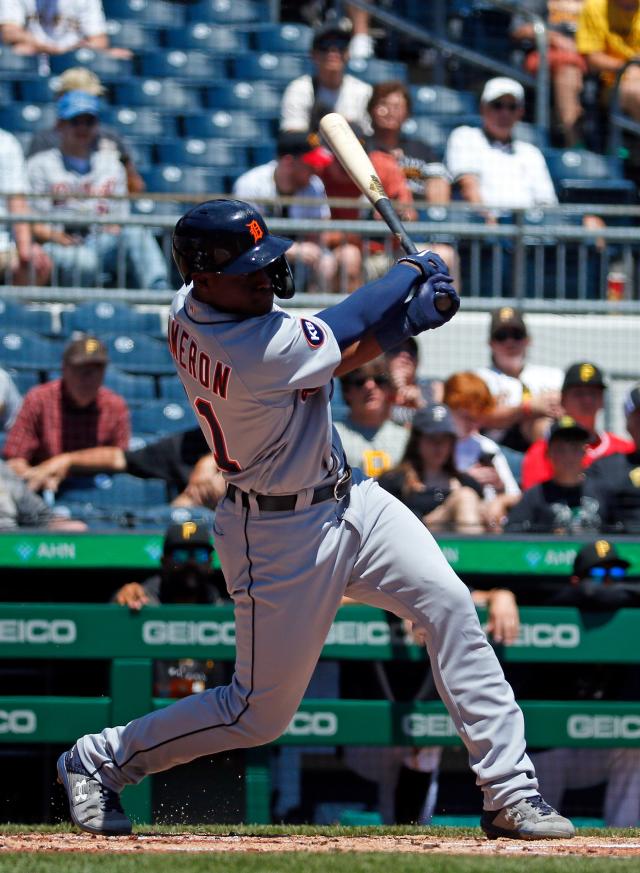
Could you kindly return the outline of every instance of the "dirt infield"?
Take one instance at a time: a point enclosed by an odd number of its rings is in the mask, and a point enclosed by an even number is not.
[[[0,835],[0,854],[7,852],[104,853],[236,853],[290,852],[419,852],[445,854],[471,854],[476,856],[553,855],[592,857],[596,856],[619,857],[640,857],[640,837],[615,837],[579,836],[571,840],[555,840],[526,842],[501,839],[490,841],[482,837],[435,837],[415,835],[395,836],[365,836],[355,837],[341,836],[281,835],[260,836],[242,835],[216,835],[192,833],[172,834],[137,833],[128,837],[103,837],[71,833],[26,833]]]

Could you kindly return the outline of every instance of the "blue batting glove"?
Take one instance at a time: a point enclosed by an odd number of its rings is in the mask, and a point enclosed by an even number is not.
[[[401,263],[405,262],[413,264],[419,268],[423,276],[423,282],[437,274],[449,274],[449,268],[440,256],[431,251],[424,251],[399,258],[397,263]]]
[[[407,307],[407,316],[414,335],[428,329],[433,329],[441,326],[450,320],[458,310],[460,305],[460,299],[454,288],[452,277],[447,273],[438,273],[433,274],[426,282],[421,284]],[[442,311],[436,307],[436,299],[440,294],[449,298],[450,304],[446,310]]]

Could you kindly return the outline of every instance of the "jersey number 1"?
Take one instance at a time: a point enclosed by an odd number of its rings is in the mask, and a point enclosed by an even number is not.
[[[242,468],[235,459],[230,458],[225,438],[221,426],[209,401],[201,397],[196,397],[194,404],[195,408],[198,414],[204,418],[208,425],[213,445],[213,451],[214,459],[218,467],[222,472],[235,473],[240,472]]]

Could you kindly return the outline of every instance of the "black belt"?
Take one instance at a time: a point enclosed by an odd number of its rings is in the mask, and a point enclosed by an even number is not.
[[[351,468],[347,465],[341,477],[334,484],[314,489],[311,506],[330,499],[341,500],[349,493],[352,477]],[[253,495],[260,510],[269,512],[280,511],[293,511],[296,507],[297,495],[272,495],[257,494]],[[242,507],[250,508],[250,495],[230,483],[226,490],[226,496],[235,502],[237,494],[241,495]]]

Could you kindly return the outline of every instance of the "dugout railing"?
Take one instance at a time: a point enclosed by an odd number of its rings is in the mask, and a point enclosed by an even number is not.
[[[109,696],[89,697],[47,696],[0,696],[0,744],[70,744],[80,734],[97,731],[110,724],[122,724],[149,711],[169,705],[171,700],[153,697],[153,659],[197,658],[234,660],[233,606],[206,607],[184,606],[147,607],[138,613],[115,605],[48,603],[1,603],[0,608],[0,659],[73,660],[102,658],[111,662]],[[305,699],[278,743],[296,745],[447,746],[461,742],[441,702],[393,703],[385,700]],[[612,613],[584,613],[568,607],[544,608],[525,607],[521,611],[521,632],[515,645],[499,650],[505,661],[539,663],[640,663],[637,633],[640,610],[625,609]],[[640,702],[522,700],[529,746],[636,746],[640,741]],[[418,661],[426,656],[383,611],[363,606],[345,606],[339,610],[321,655],[325,659]],[[244,820],[255,824],[270,821],[271,784],[267,745],[247,752]],[[128,813],[141,824],[152,820],[151,779],[123,792],[123,803]]]

